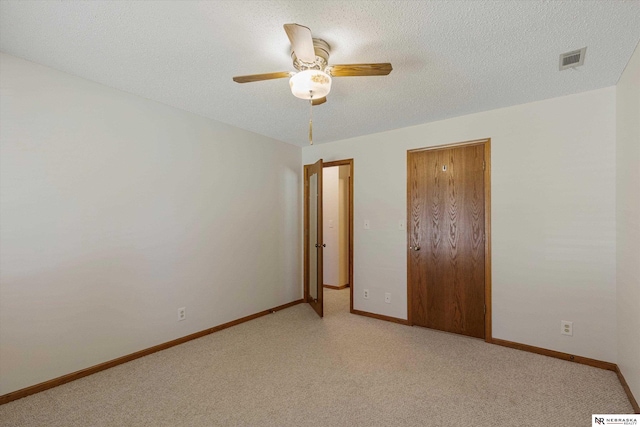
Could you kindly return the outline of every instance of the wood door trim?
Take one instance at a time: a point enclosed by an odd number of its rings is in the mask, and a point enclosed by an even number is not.
[[[312,305],[322,319],[324,315],[324,294],[322,286],[324,282],[324,241],[323,188],[323,175],[324,163],[321,158],[317,163],[320,163],[317,180],[317,196],[316,200],[317,216],[317,229],[316,234],[318,239],[317,262],[316,288],[317,298]]]
[[[436,150],[442,150],[454,148],[459,148],[467,146],[480,145],[484,145],[484,159],[485,163],[484,172],[484,187],[485,249],[485,342],[492,342],[492,311],[491,286],[492,282],[491,265],[491,164],[491,138],[481,139],[421,148],[407,150],[406,167],[407,184],[406,193],[407,202],[406,211],[407,218],[406,225],[406,234],[407,238],[405,249],[407,250],[411,237],[411,230],[409,226],[409,222],[411,217],[411,203],[410,199],[411,183],[409,182],[410,160],[409,154],[425,151]],[[413,325],[412,312],[411,306],[412,300],[412,290],[409,263],[411,259],[407,256],[407,325]]]
[[[349,237],[349,248],[348,252],[349,262],[348,275],[349,273],[350,301],[350,313],[354,313],[353,304],[353,261],[354,233],[353,220],[354,216],[353,201],[354,200],[353,193],[354,169],[354,158],[346,159],[328,162],[323,162],[323,168],[348,165],[350,168],[349,191],[348,215]],[[308,224],[305,224],[305,230],[308,230]]]
[[[148,355],[222,330],[290,307],[304,302],[302,298],[282,305],[247,316],[207,329],[148,348],[105,362],[74,372],[40,383],[17,390],[0,396],[0,405],[37,393],[47,390],[116,366]]]
[[[485,209],[485,342],[491,342],[492,338],[492,273],[491,268],[492,264],[491,259],[491,139],[489,138],[484,141],[484,157],[485,165],[484,169]]]

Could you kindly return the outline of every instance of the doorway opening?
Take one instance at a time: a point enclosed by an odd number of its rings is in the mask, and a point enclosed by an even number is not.
[[[351,289],[350,260],[351,246],[350,231],[352,227],[350,223],[351,211],[350,196],[351,192],[351,164],[344,162],[323,163],[323,242],[327,245],[324,249],[323,264],[323,281],[325,307],[332,311],[346,309],[348,299],[349,312],[352,306],[351,299]]]
[[[304,267],[305,281],[304,298],[322,318],[324,314],[325,300],[331,312],[345,310],[348,305],[349,312],[353,312],[353,158],[325,163],[320,160],[312,165],[304,165],[305,193],[304,232],[305,242]]]

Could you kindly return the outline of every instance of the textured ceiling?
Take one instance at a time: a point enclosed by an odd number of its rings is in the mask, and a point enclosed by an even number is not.
[[[330,63],[392,62],[394,70],[388,77],[335,77],[328,103],[314,108],[314,135],[316,144],[614,85],[618,80],[640,37],[640,1],[189,1],[81,1],[5,1],[0,1],[0,50],[78,76],[300,146],[306,145],[309,104],[292,96],[286,79],[243,84],[233,83],[232,76],[292,70],[288,40],[281,25],[293,22],[309,26],[314,36],[326,40],[332,47]],[[587,46],[585,66],[575,70],[558,71],[558,54]]]

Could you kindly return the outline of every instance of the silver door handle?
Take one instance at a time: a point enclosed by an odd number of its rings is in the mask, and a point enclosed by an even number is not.
[[[420,250],[420,246],[410,246],[410,250],[411,249],[415,251],[419,251]]]

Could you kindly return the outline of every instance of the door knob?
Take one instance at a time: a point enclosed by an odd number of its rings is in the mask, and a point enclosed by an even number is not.
[[[420,246],[410,246],[410,250],[411,249],[415,251],[419,251],[420,250]]]
[[[323,244],[321,245],[317,243],[315,245],[316,249],[317,248],[321,247],[319,246],[326,247],[326,244]]]

